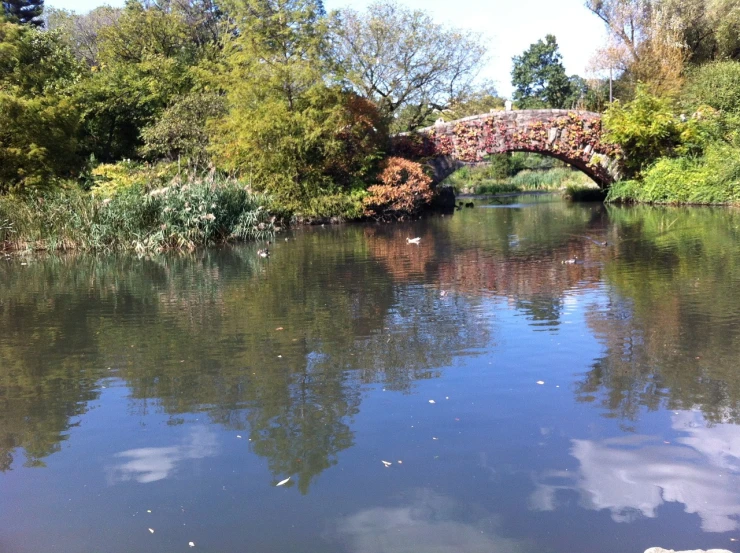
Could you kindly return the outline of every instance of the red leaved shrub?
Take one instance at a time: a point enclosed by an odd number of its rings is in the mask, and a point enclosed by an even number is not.
[[[383,169],[379,176],[380,184],[372,186],[368,188],[369,195],[363,200],[365,208],[365,215],[369,217],[386,218],[398,218],[415,215],[433,199],[432,179],[424,171],[420,164],[400,157],[390,157],[385,161]]]

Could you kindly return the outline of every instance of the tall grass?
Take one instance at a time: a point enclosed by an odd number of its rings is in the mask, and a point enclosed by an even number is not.
[[[275,231],[276,218],[270,214],[269,200],[266,196],[253,193],[237,181],[224,179],[194,179],[184,183],[174,180],[167,186],[152,190],[136,185],[120,191],[107,199],[75,189],[59,189],[34,197],[0,197],[0,250],[111,250],[124,249],[146,252],[170,249],[189,249],[234,239],[243,240],[267,238]]]
[[[597,186],[585,174],[567,167],[557,167],[546,170],[523,170],[512,176],[503,178],[490,179],[486,177],[492,172],[484,166],[479,167],[463,167],[450,177],[447,182],[451,183],[457,190],[479,195],[520,192],[524,191],[555,190],[571,187],[585,188]]]

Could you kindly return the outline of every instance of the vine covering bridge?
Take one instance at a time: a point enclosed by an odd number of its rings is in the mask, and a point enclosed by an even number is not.
[[[435,125],[396,137],[394,145],[395,153],[410,159],[423,160],[432,168],[435,183],[441,181],[463,165],[483,162],[486,155],[518,151],[536,153],[557,158],[584,172],[602,188],[606,188],[621,177],[620,151],[618,147],[602,142],[601,116],[596,113],[582,111],[547,109],[534,110],[498,111],[447,122],[440,120]]]

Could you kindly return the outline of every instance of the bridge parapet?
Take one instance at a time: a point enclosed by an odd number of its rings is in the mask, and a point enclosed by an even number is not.
[[[436,183],[464,164],[480,162],[489,154],[519,151],[537,153],[557,158],[584,172],[602,187],[607,187],[622,176],[620,148],[602,141],[601,115],[592,112],[548,109],[538,110],[498,111],[438,124],[396,137],[394,148],[398,155],[426,161],[433,170]]]

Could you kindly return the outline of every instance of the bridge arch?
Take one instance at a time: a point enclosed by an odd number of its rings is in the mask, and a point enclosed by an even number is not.
[[[621,153],[618,147],[602,141],[601,117],[597,113],[581,111],[548,109],[535,110],[498,111],[448,122],[440,121],[435,125],[396,137],[394,141],[394,153],[408,158],[426,162],[432,170],[435,184],[441,181],[463,165],[481,163],[487,155],[519,151],[535,153],[556,158],[569,164],[585,173],[601,187],[606,188],[622,176]]]

